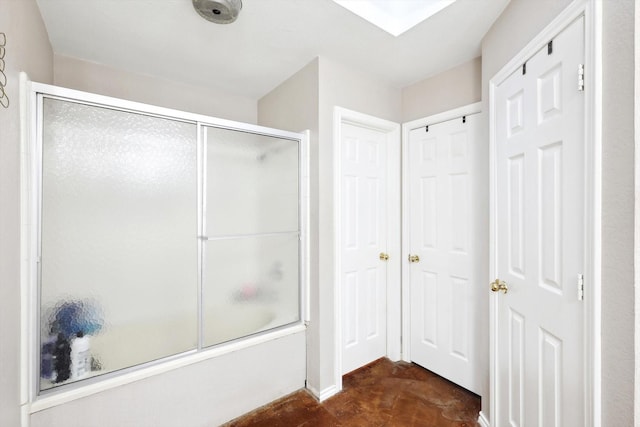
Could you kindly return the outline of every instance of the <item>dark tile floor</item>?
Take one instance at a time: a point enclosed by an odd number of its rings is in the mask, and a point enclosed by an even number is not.
[[[336,426],[389,427],[417,426],[424,427],[477,427],[477,419],[480,408],[480,397],[414,364],[403,362],[392,362],[387,359],[380,359],[343,377],[343,392],[321,403],[303,389],[223,425],[227,427],[332,427]]]

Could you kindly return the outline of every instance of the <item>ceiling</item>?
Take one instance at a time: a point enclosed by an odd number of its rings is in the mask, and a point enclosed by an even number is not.
[[[192,7],[191,0],[37,0],[55,53],[102,64],[132,72],[150,75],[198,86],[203,86],[257,99],[263,96],[316,57],[323,56],[360,70],[368,72],[398,88],[404,87],[479,56],[481,39],[510,0],[459,0],[396,38],[330,0],[243,0],[243,8],[236,22],[226,25],[215,24],[202,19]]]

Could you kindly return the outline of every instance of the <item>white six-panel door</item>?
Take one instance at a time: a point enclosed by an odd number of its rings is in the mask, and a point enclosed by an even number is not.
[[[342,372],[347,373],[387,354],[387,261],[381,258],[380,254],[386,254],[388,226],[387,215],[387,132],[342,122],[340,148],[341,163],[340,182],[341,187],[340,244],[341,259],[340,284],[342,299]]]
[[[584,188],[584,93],[578,90],[578,68],[584,57],[584,23],[582,17],[553,39],[551,48],[545,47],[526,62],[526,74],[520,68],[496,88],[494,101],[495,165],[495,221],[496,225],[495,268],[498,281],[495,287],[508,289],[495,291],[495,357],[495,394],[497,413],[492,415],[494,426],[577,426],[584,426],[585,377],[584,332],[584,302],[579,300],[578,275],[583,274],[585,219]]]
[[[407,259],[402,262],[409,262],[408,275],[410,303],[410,360],[476,393],[480,392],[478,361],[478,299],[480,282],[473,274],[473,260],[480,255],[472,250],[475,209],[472,205],[473,180],[478,179],[472,172],[472,155],[477,139],[480,114],[473,114],[410,131],[407,148],[408,169],[404,186],[408,210],[405,238],[409,240]]]

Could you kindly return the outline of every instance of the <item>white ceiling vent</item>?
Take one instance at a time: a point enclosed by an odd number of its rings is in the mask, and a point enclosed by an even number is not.
[[[199,15],[209,21],[220,24],[228,24],[234,22],[237,18],[242,8],[242,0],[192,0],[195,9]]]

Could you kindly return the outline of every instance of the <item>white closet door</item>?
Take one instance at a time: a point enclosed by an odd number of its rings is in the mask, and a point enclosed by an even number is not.
[[[479,284],[472,271],[473,261],[473,231],[472,180],[478,178],[473,176],[471,158],[477,139],[479,114],[440,123],[411,131],[408,146],[408,187],[405,191],[409,198],[408,231],[410,258],[403,262],[409,262],[410,306],[410,352],[412,361],[476,393],[480,390],[477,365],[477,307]]]
[[[519,69],[496,88],[494,100],[496,147],[495,157],[496,173],[495,193],[496,247],[496,276],[509,289],[495,294],[495,328],[492,332],[496,345],[494,377],[497,413],[492,414],[494,426],[584,426],[585,379],[584,330],[584,303],[579,299],[578,276],[583,272],[585,220],[584,193],[584,94],[578,90],[578,67],[584,59],[583,17],[553,39],[551,54],[546,46],[526,62],[526,75]]]
[[[388,138],[386,132],[342,122],[341,135],[341,208],[341,262],[340,283],[342,295],[342,370],[345,374],[387,354],[387,262],[380,258],[380,252],[387,252],[387,150]]]

